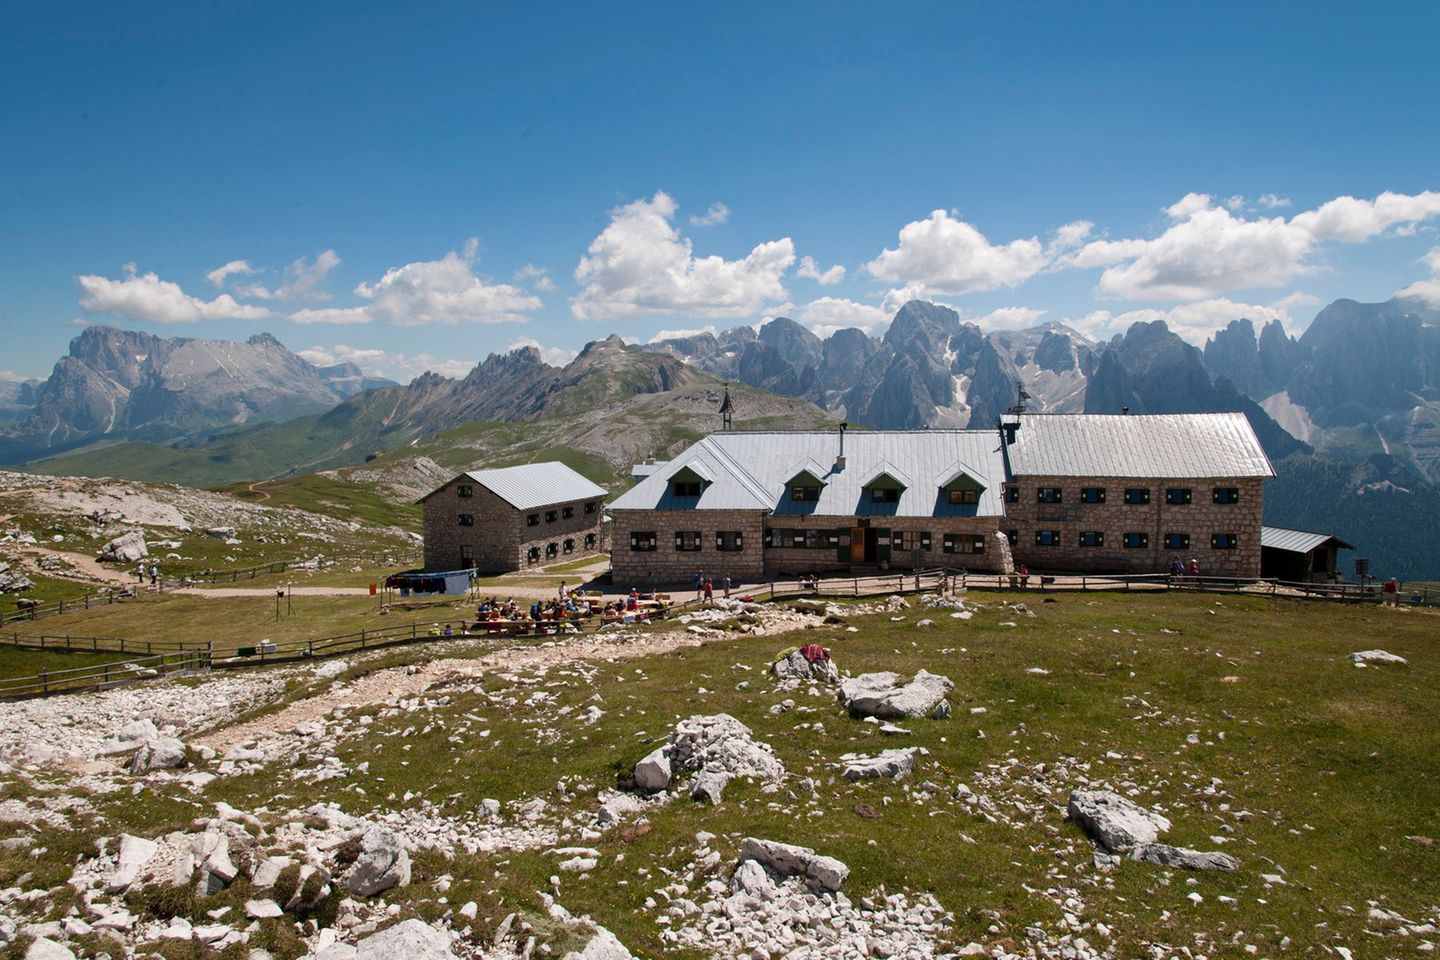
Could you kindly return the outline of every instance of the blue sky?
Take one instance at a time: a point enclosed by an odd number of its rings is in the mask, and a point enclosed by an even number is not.
[[[1276,4],[1272,5],[845,4],[605,5],[42,4],[8,10],[0,44],[5,149],[0,150],[0,320],[8,340],[3,369],[43,377],[82,323],[113,323],[173,336],[243,338],[264,329],[317,361],[354,358],[368,369],[407,379],[430,367],[455,375],[489,353],[529,340],[558,361],[587,341],[616,331],[629,340],[790,315],[822,331],[853,324],[877,333],[907,296],[945,301],[988,328],[1062,319],[1099,338],[1161,315],[1196,342],[1235,316],[1278,317],[1298,331],[1332,298],[1385,299],[1399,291],[1440,300],[1440,145],[1437,5]]]

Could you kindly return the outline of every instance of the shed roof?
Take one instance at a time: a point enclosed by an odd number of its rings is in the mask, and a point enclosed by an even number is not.
[[[1004,448],[1008,476],[1176,478],[1248,478],[1274,476],[1273,468],[1244,413],[1217,413],[1137,415],[1060,414],[1021,414],[1014,442]]]
[[[564,464],[557,462],[542,462],[467,472],[449,482],[467,477],[519,510],[528,510],[543,506],[606,497],[607,491]],[[437,490],[426,496],[423,500],[434,494]]]
[[[1308,553],[1333,541],[1335,546],[1344,549],[1355,549],[1352,544],[1332,535],[1267,526],[1261,526],[1261,547],[1267,549],[1275,549],[1287,552],[1300,553]]]
[[[768,510],[779,516],[1003,516],[999,480],[1004,476],[998,436],[994,431],[917,430],[913,431],[849,431],[845,438],[846,469],[834,469],[840,441],[838,432],[725,432],[711,435],[692,445],[671,461],[669,471],[646,478],[611,504],[612,510]],[[969,471],[986,488],[976,504],[949,504],[938,479],[933,486],[910,479],[946,477],[958,462],[971,466]],[[697,498],[676,498],[667,480],[677,467],[690,463],[704,464],[714,478]],[[787,484],[800,464],[812,462],[823,483],[816,501],[791,501]],[[871,503],[862,486],[883,472],[909,485],[896,503]]]

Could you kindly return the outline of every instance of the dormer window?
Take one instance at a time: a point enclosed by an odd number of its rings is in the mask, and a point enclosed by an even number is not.
[[[669,482],[671,495],[676,498],[693,499],[699,498],[707,485],[712,479],[701,465],[692,463],[684,466],[669,476]]]
[[[898,503],[899,497],[901,491],[897,488],[891,487],[871,487],[869,491],[871,503]]]
[[[986,488],[963,463],[956,461],[937,479],[944,502],[954,506],[973,506],[978,505],[980,497]]]
[[[798,483],[790,485],[790,499],[793,501],[818,501],[819,497],[820,487],[817,485]]]
[[[948,502],[955,505],[978,504],[979,491],[974,489],[951,489],[947,491],[948,498]]]
[[[789,468],[785,487],[788,500],[799,503],[813,503],[818,501],[825,484],[825,471],[811,459],[807,458]]]
[[[702,489],[702,483],[699,481],[681,480],[675,480],[672,485],[673,494],[677,497],[697,498],[701,495]]]

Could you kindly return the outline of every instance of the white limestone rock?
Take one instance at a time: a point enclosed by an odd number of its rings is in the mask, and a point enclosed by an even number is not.
[[[24,955],[24,960],[76,960],[75,955],[68,947],[58,942],[45,937],[39,937],[32,942]]]
[[[841,681],[839,697],[852,716],[891,719],[918,718],[928,716],[955,686],[948,677],[932,674],[922,669],[908,682],[902,684],[900,675],[890,672],[867,673]]]
[[[635,764],[633,775],[637,787],[646,791],[657,792],[668,788],[672,775],[672,768],[668,755],[669,747],[665,746],[656,749]]]
[[[354,960],[455,960],[455,955],[452,951],[450,938],[444,931],[434,928],[420,920],[412,918],[362,939],[355,944]]]
[[[1159,843],[1146,843],[1135,846],[1129,854],[1132,859],[1157,865],[1199,871],[1235,872],[1240,863],[1232,856],[1222,852],[1206,852]]]
[[[1075,791],[1070,795],[1066,815],[1109,851],[1118,853],[1127,852],[1139,845],[1153,843],[1171,826],[1169,819],[1141,807],[1124,797],[1110,791]]]
[[[98,559],[102,561],[115,562],[137,562],[148,555],[148,549],[142,532],[137,530],[128,532],[107,542],[101,549]]]
[[[183,765],[186,759],[186,748],[183,742],[175,738],[160,738],[143,743],[133,756],[129,769],[132,774],[138,775],[157,770],[175,769]]]
[[[923,752],[923,748],[913,747],[909,748],[885,750],[874,756],[855,754],[848,754],[841,757],[844,778],[849,781],[877,778],[881,779],[900,780],[908,776],[913,770],[917,757]]]
[[[848,877],[848,867],[838,859],[817,854],[813,849],[759,838],[747,837],[741,842],[740,855],[742,861],[752,860],[778,875],[802,877],[812,886],[822,890],[837,891],[842,887]]]
[[[127,890],[157,853],[159,846],[154,840],[126,834],[120,836],[120,843],[116,870],[107,882],[106,888],[109,893],[119,893]]]
[[[1350,658],[1357,667],[1373,664],[1407,665],[1408,661],[1404,658],[1380,649],[1371,649],[1351,653]]]
[[[370,897],[396,886],[402,886],[410,882],[411,872],[410,857],[398,835],[384,827],[372,826],[362,836],[362,851],[346,880],[346,887],[350,892],[363,896]]]

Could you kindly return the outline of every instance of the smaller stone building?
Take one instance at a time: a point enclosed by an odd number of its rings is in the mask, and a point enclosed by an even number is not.
[[[1355,550],[1354,546],[1338,537],[1328,534],[1266,526],[1262,528],[1261,538],[1262,554],[1262,574],[1285,582],[1302,583],[1328,583],[1343,580],[1338,559],[1338,549]]]
[[[1002,419],[1000,438],[1005,464],[1005,528],[1016,562],[1044,570],[1115,573],[1165,573],[1175,559],[1197,562],[1202,575],[1253,578],[1261,576],[1261,525],[1264,479],[1275,473],[1246,417],[1240,413],[1160,415],[1018,414]]]
[[[552,564],[568,559],[602,554],[607,548],[603,535],[605,490],[562,463],[549,462],[465,472],[422,498],[425,571],[445,571],[472,568],[483,573],[499,573]]]

